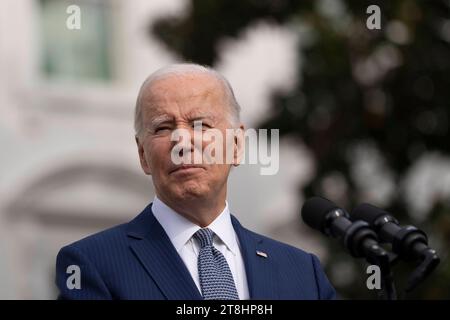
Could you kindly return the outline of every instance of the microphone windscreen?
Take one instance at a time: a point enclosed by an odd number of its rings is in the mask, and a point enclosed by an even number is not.
[[[302,218],[305,223],[312,228],[322,231],[325,225],[326,220],[325,218],[328,212],[334,209],[340,208],[335,204],[329,200],[321,197],[313,197],[304,202],[301,211]]]
[[[356,220],[361,220],[365,221],[371,225],[373,225],[376,219],[384,215],[389,215],[389,213],[381,209],[369,204],[365,203],[359,205],[352,210],[351,217],[353,221]]]

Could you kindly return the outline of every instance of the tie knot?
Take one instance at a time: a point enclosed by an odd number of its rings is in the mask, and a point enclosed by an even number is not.
[[[194,235],[194,236],[200,243],[201,248],[205,247],[206,246],[211,246],[213,242],[213,235],[214,235],[213,231],[208,228],[201,228],[203,229],[199,229]]]

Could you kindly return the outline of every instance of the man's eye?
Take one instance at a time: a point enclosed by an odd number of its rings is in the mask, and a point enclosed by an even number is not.
[[[209,124],[203,123],[201,125],[202,130],[204,130],[212,128]],[[198,126],[194,125],[193,125],[194,129]]]
[[[170,127],[164,126],[160,127],[159,127],[155,129],[155,133],[158,133],[163,132],[167,130],[170,130]]]

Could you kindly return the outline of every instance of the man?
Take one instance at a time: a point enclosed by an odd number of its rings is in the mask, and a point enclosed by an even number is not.
[[[223,141],[223,150],[232,162],[226,163],[200,161],[192,162],[195,157],[205,160],[202,152],[212,141],[204,139],[199,143],[191,139],[184,139],[177,144],[172,135],[177,129],[195,135],[196,126],[200,123],[200,131],[217,130],[225,135],[227,129],[244,129],[239,120],[239,107],[228,81],[214,70],[194,64],[177,64],[158,70],[145,81],[140,90],[136,105],[135,121],[136,139],[141,166],[145,174],[152,176],[156,197],[134,220],[91,236],[67,246],[60,250],[57,258],[56,283],[60,291],[59,298],[64,299],[330,299],[335,297],[335,292],[326,277],[317,258],[311,254],[252,232],[242,227],[235,217],[230,214],[226,200],[228,176],[232,165],[238,166],[243,147],[242,136],[236,134],[231,141]],[[176,163],[173,156],[183,156],[184,162]],[[75,274],[66,270],[78,271],[79,280],[74,278]],[[174,153],[175,145],[180,148]]]

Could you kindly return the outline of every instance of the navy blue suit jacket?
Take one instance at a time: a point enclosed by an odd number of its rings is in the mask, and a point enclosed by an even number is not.
[[[153,215],[150,204],[144,211],[131,221],[88,237],[62,248],[58,254],[56,265],[56,284],[60,291],[58,298],[63,299],[175,299],[180,300],[203,299],[184,263],[162,227]],[[317,257],[294,247],[276,241],[247,230],[232,215],[232,223],[240,242],[247,277],[250,299],[335,299],[335,292],[323,271]],[[74,284],[73,272],[68,266],[77,265],[80,269],[80,288],[68,287],[67,282]],[[256,250],[266,253],[267,257],[257,255]]]

